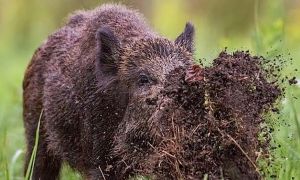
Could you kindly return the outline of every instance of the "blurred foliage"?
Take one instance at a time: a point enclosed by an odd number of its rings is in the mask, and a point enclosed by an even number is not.
[[[139,10],[144,14],[154,29],[170,39],[174,39],[182,32],[186,22],[190,21],[196,26],[196,59],[206,59],[206,64],[210,63],[213,58],[226,47],[231,51],[239,49],[248,50],[252,53],[273,59],[280,54],[288,61],[281,75],[295,76],[300,80],[300,1],[296,0],[186,0],[121,0],[122,3]],[[0,179],[22,179],[22,169],[25,146],[22,119],[22,92],[21,85],[24,71],[34,51],[47,37],[50,33],[62,26],[71,12],[80,9],[90,9],[101,4],[115,1],[83,0],[53,0],[49,1],[41,0],[0,0],[0,147]],[[276,147],[281,146],[274,150],[276,161],[269,167],[264,166],[265,172],[269,172],[267,178],[288,179],[300,179],[300,133],[299,124],[300,90],[299,85],[286,88],[287,96],[282,103],[282,110],[280,116],[282,123],[276,124],[273,136]],[[79,174],[70,173],[70,168],[65,167],[63,171],[64,179],[79,179]]]

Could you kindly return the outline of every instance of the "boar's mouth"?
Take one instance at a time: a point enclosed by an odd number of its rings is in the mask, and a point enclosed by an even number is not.
[[[233,179],[259,179],[260,175],[257,165],[258,152],[268,154],[268,141],[259,143],[258,136],[261,131],[260,123],[264,121],[263,113],[271,109],[276,99],[281,96],[281,91],[275,82],[269,82],[266,76],[268,72],[262,68],[261,58],[251,56],[244,52],[237,52],[232,55],[222,52],[211,67],[202,68],[196,64],[187,69],[178,69],[170,74],[158,101],[149,112],[155,112],[147,115],[147,121],[132,127],[131,131],[123,132],[128,137],[118,142],[115,151],[120,160],[117,166],[121,172],[128,175],[135,174],[150,176],[155,179],[202,179],[206,174],[212,179],[228,178]]]

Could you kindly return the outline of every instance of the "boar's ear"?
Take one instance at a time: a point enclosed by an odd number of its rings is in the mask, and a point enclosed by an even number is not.
[[[185,27],[184,32],[177,37],[175,41],[175,43],[184,47],[190,52],[193,53],[194,49],[194,27],[191,23],[187,22]]]
[[[96,36],[98,49],[98,57],[96,63],[98,73],[100,71],[103,75],[107,74],[114,75],[117,73],[118,67],[119,49],[120,51],[120,43],[118,39],[111,30],[107,27],[101,27],[97,32]]]

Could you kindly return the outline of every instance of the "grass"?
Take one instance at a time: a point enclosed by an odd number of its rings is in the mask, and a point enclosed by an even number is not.
[[[28,167],[26,171],[25,180],[30,180],[32,179],[33,171],[35,163],[36,155],[38,148],[39,138],[39,134],[41,118],[43,114],[43,109],[40,114],[40,117],[39,118],[37,127],[35,135],[35,142],[31,156]]]
[[[285,97],[281,103],[280,107],[281,111],[279,116],[271,117],[268,122],[268,126],[273,128],[276,130],[271,134],[273,143],[270,145],[276,148],[271,151],[272,165],[264,165],[261,167],[266,175],[266,178],[275,179],[300,179],[300,146],[299,139],[300,141],[299,111],[296,107],[300,107],[299,98],[300,94],[299,83],[297,87],[293,86],[291,87],[286,83],[282,85],[286,88],[286,92]],[[285,59],[289,57],[286,55],[290,53],[287,50],[283,48],[285,40],[284,16],[281,8],[275,3],[270,6],[269,11],[278,12],[273,16],[274,21],[265,21],[263,25],[259,18],[259,0],[255,0],[254,15],[255,24],[254,45],[257,54],[264,54],[264,56],[270,59],[278,60],[277,55],[284,55]],[[295,67],[300,68],[299,61],[292,61],[291,59],[284,64],[285,67],[281,73],[281,77],[287,76],[291,77],[295,75],[299,77],[299,73],[295,72]]]
[[[23,179],[23,168],[25,149],[25,145],[24,132],[22,120],[22,80],[25,68],[37,44],[29,46],[26,50],[20,50],[20,47],[10,48],[6,48],[0,45],[0,147],[0,179],[13,180]],[[300,48],[299,43],[289,43],[290,39],[295,39],[291,34],[287,34],[285,24],[285,18],[280,8],[282,0],[275,1],[266,0],[270,6],[262,11],[270,15],[264,18],[261,15],[259,0],[255,0],[255,5],[253,8],[255,21],[252,36],[247,36],[247,38],[231,41],[227,39],[223,39],[211,46],[205,43],[210,40],[202,37],[211,37],[211,30],[209,26],[201,26],[201,32],[198,39],[200,39],[196,47],[201,51],[200,56],[198,49],[197,57],[212,59],[218,51],[226,46],[231,50],[235,48],[244,49],[250,49],[254,53],[261,55],[261,54],[273,60],[277,54],[283,54],[284,59],[294,59],[289,61],[282,72],[282,76],[296,76],[299,80],[300,76]],[[277,117],[271,117],[269,123],[273,126],[274,130],[272,134],[273,142],[272,146],[278,147],[272,151],[274,158],[273,164],[262,165],[264,173],[267,173],[266,179],[281,179],[285,180],[296,179],[300,179],[300,104],[300,83],[293,86],[286,85],[286,96],[280,104],[281,108],[279,117],[281,121],[275,121]],[[71,180],[81,179],[80,175],[76,173],[69,167],[65,165],[62,171],[62,179],[73,179]],[[29,180],[31,170],[28,169],[26,175]],[[32,168],[34,165],[34,153],[31,162]],[[203,51],[210,48],[213,50],[205,52]],[[162,14],[157,13],[158,20]],[[138,177],[135,179],[145,179],[145,177]],[[243,48],[239,44],[246,44]],[[207,175],[204,179],[210,179]],[[173,30],[169,26],[168,29]],[[299,71],[295,71],[296,67]],[[38,138],[38,131],[36,136]]]

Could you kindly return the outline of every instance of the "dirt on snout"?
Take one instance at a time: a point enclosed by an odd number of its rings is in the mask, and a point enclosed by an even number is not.
[[[152,167],[147,166],[144,170],[138,170],[147,174],[153,174],[154,179],[203,179],[206,175],[210,179],[260,179],[261,177],[257,163],[258,159],[268,154],[268,138],[263,141],[258,138],[262,131],[261,125],[265,120],[263,115],[270,110],[274,111],[275,101],[281,96],[282,92],[276,83],[277,81],[270,82],[267,78],[269,72],[263,68],[262,63],[263,59],[259,57],[253,57],[247,52],[236,52],[231,55],[223,52],[215,59],[212,66],[203,68],[197,65],[195,65],[187,70],[177,70],[170,74],[169,81],[165,84],[164,96],[173,100],[175,104],[170,107],[175,109],[168,109],[168,113],[160,121],[160,129],[163,129],[162,140],[154,149],[147,161]]]

